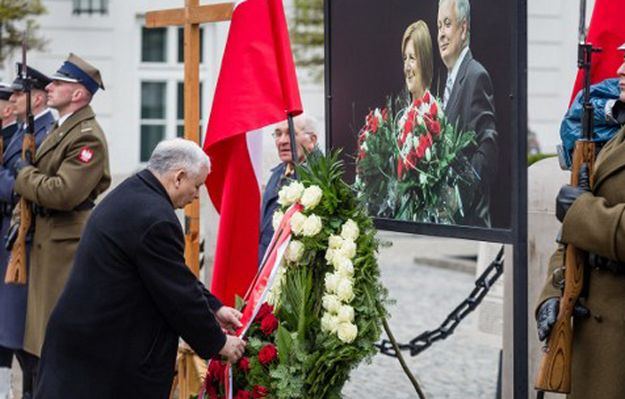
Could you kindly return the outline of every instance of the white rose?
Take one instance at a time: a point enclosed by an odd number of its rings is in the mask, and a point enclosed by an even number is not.
[[[353,259],[356,253],[356,245],[354,241],[348,240],[344,240],[342,247],[339,249],[339,253],[345,257],[349,259]]]
[[[327,264],[332,264],[335,254],[336,251],[334,249],[330,248],[329,248],[326,250],[325,259],[327,262]]]
[[[301,242],[296,240],[292,240],[289,244],[286,250],[285,255],[286,259],[291,262],[294,263],[298,262],[301,258],[304,252],[304,246]]]
[[[350,278],[342,277],[338,283],[336,291],[337,295],[342,302],[349,303],[353,300],[354,296],[353,289],[353,284]]]
[[[326,291],[330,293],[336,293],[338,286],[339,283],[341,279],[340,275],[335,273],[326,273],[325,275],[324,282]]]
[[[277,230],[280,225],[281,222],[283,217],[284,217],[284,213],[281,211],[280,210],[276,210],[273,215],[272,218],[272,225],[274,230]]]
[[[361,148],[364,152],[368,152],[369,150],[366,142],[367,141],[363,142],[362,141]]]
[[[322,297],[322,305],[325,310],[333,314],[337,314],[342,307],[341,301],[340,301],[336,295],[327,295],[327,294]]]
[[[287,190],[287,186],[283,186],[279,191],[278,194],[278,198],[277,202],[282,206],[290,205],[291,203],[287,200],[287,196],[286,194]]]
[[[319,216],[312,214],[307,218],[303,224],[302,229],[303,227],[302,234],[307,237],[313,237],[321,231],[322,225],[321,219]]]
[[[318,186],[314,185],[305,189],[302,195],[301,199],[301,203],[304,207],[307,210],[315,208],[319,204],[322,197],[322,189]]]
[[[335,256],[333,264],[337,273],[343,277],[347,278],[351,278],[353,276],[354,270],[353,264],[351,260],[343,256]]]
[[[348,219],[343,225],[341,231],[341,237],[346,240],[350,240],[355,242],[359,235],[359,229],[357,223],[352,220],[353,219]]]
[[[374,115],[378,120],[382,120],[382,114],[379,108],[376,108],[374,111]]]
[[[290,223],[292,232],[296,235],[301,235],[301,234],[303,230],[303,226],[307,219],[305,215],[304,215],[300,212],[296,212],[291,216]]]
[[[339,324],[337,328],[338,338],[342,341],[346,343],[350,343],[354,341],[358,333],[358,329],[356,325],[351,323],[346,323],[344,322]]]
[[[287,185],[286,194],[286,198],[289,203],[294,203],[299,201],[303,193],[305,188],[304,188],[303,184],[297,181],[293,181],[288,187]]]
[[[418,114],[416,120],[417,122],[417,126],[420,126],[424,124],[423,118],[421,114]]]
[[[328,246],[332,249],[337,249],[341,248],[343,241],[343,239],[339,236],[335,235],[331,235],[329,238]]]
[[[352,306],[347,305],[341,305],[337,312],[336,311],[339,322],[344,323],[349,323],[353,322],[354,318],[354,310]]]
[[[336,333],[338,329],[339,324],[338,320],[336,316],[326,312],[322,317],[321,320],[321,327],[322,331],[330,333]]]

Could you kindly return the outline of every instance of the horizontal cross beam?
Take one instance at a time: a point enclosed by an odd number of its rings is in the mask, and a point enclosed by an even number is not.
[[[220,4],[204,5],[187,8],[181,8],[153,11],[145,13],[146,28],[152,28],[190,24],[198,24],[210,22],[226,21],[231,19],[234,7],[234,3],[218,3]]]

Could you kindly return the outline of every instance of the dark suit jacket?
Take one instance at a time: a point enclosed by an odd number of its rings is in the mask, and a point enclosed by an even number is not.
[[[164,188],[150,171],[145,170],[129,178],[109,194],[94,210],[86,226],[77,251],[73,268],[65,288],[50,318],[43,348],[36,399],[67,399],[168,398],[173,376],[179,335],[202,357],[208,358],[218,354],[227,339],[212,314],[222,304],[206,290],[184,263],[184,236],[172,204]]]
[[[273,214],[279,206],[277,202],[278,198],[278,192],[287,181],[288,179],[284,177],[286,167],[286,163],[282,162],[271,170],[272,173],[263,194],[261,209],[260,236],[259,245],[258,260],[259,264],[261,263],[266,250],[270,243],[274,232],[272,222]]]
[[[461,63],[448,103],[445,108],[445,113],[450,123],[461,131],[474,131],[476,135],[476,144],[466,148],[463,152],[470,162],[472,170],[462,173],[467,181],[461,185],[460,190],[464,208],[464,218],[459,218],[459,224],[490,227],[490,186],[496,174],[498,157],[497,136],[493,89],[492,83],[488,73],[480,63],[473,58],[470,49]]]

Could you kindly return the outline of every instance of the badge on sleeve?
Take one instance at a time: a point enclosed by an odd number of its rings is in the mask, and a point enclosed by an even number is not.
[[[86,164],[90,162],[93,157],[93,150],[87,146],[84,146],[80,151],[78,158],[81,162]]]

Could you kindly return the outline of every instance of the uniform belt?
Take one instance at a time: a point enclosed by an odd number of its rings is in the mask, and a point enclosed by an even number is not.
[[[47,208],[40,206],[36,204],[33,204],[33,213],[38,216],[49,217],[68,213],[76,211],[84,211],[92,209],[95,205],[94,202],[90,200],[86,200],[69,211],[65,211]]]

